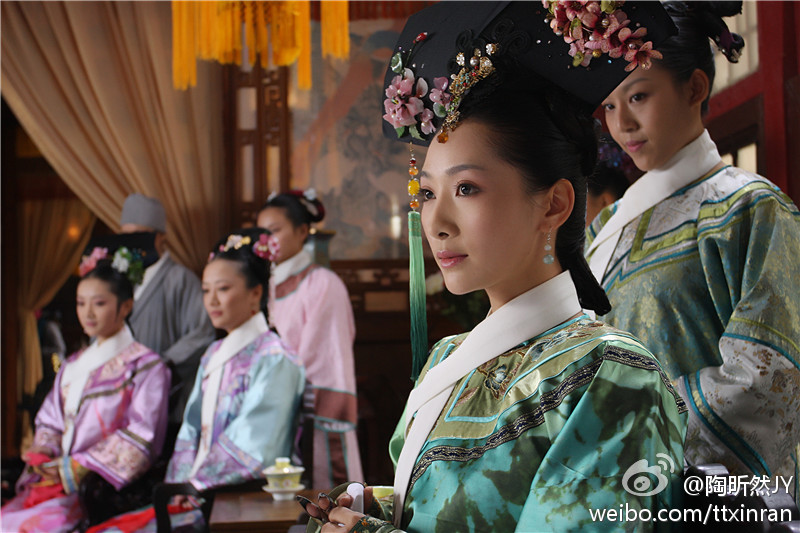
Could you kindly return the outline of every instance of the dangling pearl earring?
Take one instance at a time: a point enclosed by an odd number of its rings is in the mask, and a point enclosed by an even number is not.
[[[547,236],[547,240],[544,249],[546,253],[543,258],[543,263],[548,265],[554,263],[554,256],[550,252],[552,251],[551,240],[551,230],[549,230]]]

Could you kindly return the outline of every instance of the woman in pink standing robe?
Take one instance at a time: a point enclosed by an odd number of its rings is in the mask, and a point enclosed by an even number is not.
[[[270,231],[280,243],[280,249],[273,265],[269,314],[272,324],[303,361],[307,377],[315,391],[315,430],[313,440],[313,487],[331,486],[352,479],[363,479],[356,432],[357,414],[355,371],[353,348],[355,329],[353,313],[346,287],[340,278],[330,270],[313,263],[310,254],[303,250],[312,223],[321,221],[325,210],[312,190],[283,193],[271,197],[258,214],[257,225]]]
[[[125,264],[95,258],[106,255],[107,251],[92,253],[90,264],[95,267],[84,275],[77,288],[77,313],[83,329],[94,340],[88,347],[70,356],[58,372],[54,385],[36,416],[33,446],[23,457],[28,465],[17,483],[17,496],[0,510],[0,529],[5,532],[46,532],[71,531],[82,517],[77,491],[81,479],[90,471],[95,471],[118,490],[149,470],[152,461],[160,455],[166,429],[170,371],[158,355],[135,341],[125,321],[132,307],[133,284],[119,268],[125,268]],[[88,268],[84,260],[82,274]]]

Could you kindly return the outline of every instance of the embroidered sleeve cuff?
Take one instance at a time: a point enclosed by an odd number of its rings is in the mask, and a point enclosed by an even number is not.
[[[79,481],[75,477],[72,467],[72,459],[68,456],[64,456],[59,460],[58,467],[59,474],[65,494],[71,494],[77,491]]]
[[[400,530],[396,529],[392,524],[370,516],[365,516],[356,523],[350,531],[350,533],[379,533],[400,532]]]

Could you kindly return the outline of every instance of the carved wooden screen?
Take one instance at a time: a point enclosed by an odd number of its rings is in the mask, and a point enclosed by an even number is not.
[[[249,226],[254,220],[259,208],[272,190],[285,190],[289,189],[290,113],[288,99],[289,68],[283,67],[265,69],[259,65],[229,68],[228,110],[226,122],[229,170],[227,187],[230,227]]]

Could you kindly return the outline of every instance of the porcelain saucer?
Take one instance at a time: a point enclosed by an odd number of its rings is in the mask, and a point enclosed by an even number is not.
[[[294,499],[295,494],[301,490],[305,489],[305,485],[300,484],[296,486],[288,488],[273,488],[266,485],[262,486],[262,490],[271,494],[272,494],[274,501],[283,501],[290,500]]]

